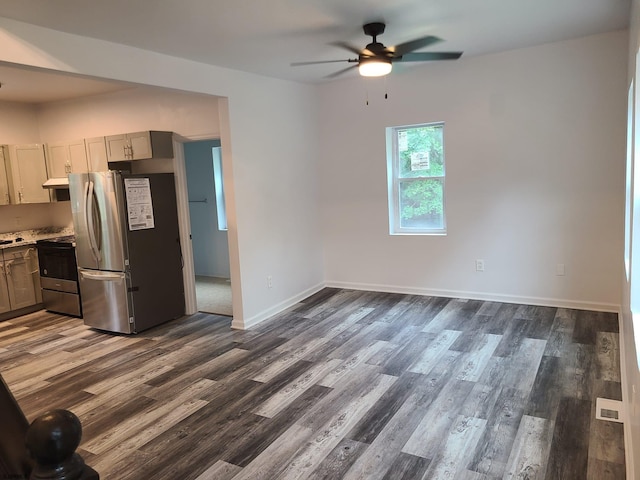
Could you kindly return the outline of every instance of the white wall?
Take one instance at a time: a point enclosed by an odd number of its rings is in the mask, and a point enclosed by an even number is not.
[[[227,196],[234,326],[244,327],[260,321],[321,287],[323,280],[320,230],[317,224],[318,210],[316,188],[317,141],[316,100],[313,87],[211,66],[125,46],[45,29],[0,17],[0,61],[203,93],[226,97],[219,105],[221,139]],[[267,289],[266,275],[273,275],[273,288]]]
[[[217,97],[158,88],[144,87],[137,87],[122,91],[39,105],[37,118],[42,142],[67,141],[83,138],[149,130],[172,131],[182,136],[195,139],[217,137],[220,133]]]
[[[627,32],[613,33],[451,62],[431,63],[391,74],[386,81],[389,100],[384,99],[385,80],[354,78],[321,86],[321,169],[326,278],[330,285],[388,291],[410,292],[614,310],[618,310],[621,300],[625,110],[624,90]],[[447,236],[389,236],[384,127],[445,121]],[[476,273],[474,259],[485,259],[485,273]],[[558,263],[566,264],[566,276],[555,276]],[[369,106],[364,103],[368,92]]]
[[[40,138],[38,129],[37,114],[37,108],[35,105],[9,102],[0,102],[0,145],[34,143],[38,143]]]

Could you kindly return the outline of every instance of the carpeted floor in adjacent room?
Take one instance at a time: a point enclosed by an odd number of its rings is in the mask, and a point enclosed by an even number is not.
[[[197,307],[199,311],[204,312],[217,314],[221,315],[232,316],[232,301],[230,280],[225,278],[202,276],[196,276],[196,287]]]

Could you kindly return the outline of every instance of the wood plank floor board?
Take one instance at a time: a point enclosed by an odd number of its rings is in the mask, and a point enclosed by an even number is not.
[[[453,478],[458,480],[535,479],[625,479],[623,424],[594,420],[596,397],[622,399],[617,314],[550,307],[338,289],[324,289],[248,331],[232,330],[230,318],[202,313],[169,322],[135,336],[111,335],[85,327],[81,320],[42,311],[0,323],[0,369],[30,419],[52,407],[69,408],[79,416],[85,429],[80,450],[89,465],[97,466],[103,480],[163,479],[206,480],[342,479],[351,480]]]
[[[451,347],[456,341],[461,333],[460,331],[452,330],[444,330],[429,342],[430,336],[424,338],[428,342],[424,348],[419,349],[422,351],[416,352],[413,356],[416,360],[408,367],[408,371],[417,373],[428,374],[437,364],[440,360],[443,354],[448,350],[454,350]]]
[[[624,465],[625,461],[625,457],[624,446],[614,440],[624,435],[623,428],[623,424],[614,422],[596,419],[592,417],[590,430],[589,447],[589,459],[593,458],[606,462]]]
[[[519,479],[542,480],[546,478],[547,462],[554,432],[554,421],[525,415],[521,420],[520,425],[509,456],[503,477],[505,479]]]
[[[593,396],[596,373],[595,360],[595,345],[584,344],[580,343],[573,343],[567,349],[567,354],[562,357],[563,380],[562,384],[563,394],[569,397],[580,399],[588,399]]]
[[[346,438],[341,441],[338,444],[306,478],[308,480],[318,480],[336,478],[342,478],[361,453],[368,447],[368,445]]]
[[[408,397],[416,390],[418,381],[421,381],[421,375],[405,371],[389,389],[366,413],[360,421],[355,424],[353,428],[347,435],[348,438],[356,440],[360,443],[371,444],[377,436],[403,405]]]
[[[521,342],[517,351],[511,359],[506,365],[508,368],[503,378],[503,386],[508,386],[528,392],[530,392],[535,381],[545,348],[546,342],[540,339],[526,338]]]
[[[388,470],[382,480],[410,480],[422,478],[426,472],[431,462],[430,460],[420,457],[407,454],[401,452]]]
[[[205,471],[198,476],[196,480],[230,480],[242,470],[242,468],[228,463],[220,460],[218,460],[211,466]]]
[[[535,306],[532,312],[531,322],[529,322],[529,329],[527,333],[528,338],[547,340],[551,332],[557,311],[557,308],[551,307]]]
[[[507,329],[515,315],[519,306],[515,304],[509,304],[489,302],[492,308],[496,312],[490,315],[490,320],[485,324],[483,333],[500,335],[504,335]],[[486,314],[482,307],[478,311],[479,314]],[[494,305],[498,305],[497,311]]]
[[[292,403],[302,396],[315,385],[330,388],[332,387],[325,385],[321,385],[321,379],[326,377],[327,373],[339,367],[341,362],[337,358],[326,362],[313,365],[308,362],[299,362],[301,366],[305,367],[298,376],[290,376],[287,370],[282,377],[283,382],[278,382],[275,386],[283,385],[272,394],[269,398],[259,404],[259,406],[252,411],[256,414],[269,418],[274,417],[287,408]]]
[[[443,330],[462,330],[462,328],[457,328],[457,326],[463,324],[469,312],[464,310],[464,308],[467,302],[461,299],[450,299],[437,315],[428,323],[427,323],[423,329],[424,332],[438,333]],[[464,316],[462,312],[466,313]]]
[[[435,333],[427,332],[419,332],[403,346],[397,349],[395,354],[383,365],[383,372],[389,375],[399,376],[403,371],[408,370],[410,366],[414,364],[417,356],[422,352],[433,342],[436,337]]]
[[[590,401],[572,398],[565,398],[561,401],[556,418],[555,425],[546,474],[546,480],[554,480],[586,478],[588,469],[588,459],[592,406]]]
[[[448,329],[465,331],[475,325],[473,319],[484,302],[477,300],[470,300],[456,299],[456,300],[447,304],[447,306],[452,305],[456,308],[452,311],[454,314],[448,316],[448,323],[447,327]]]
[[[459,473],[466,472],[466,466],[471,459],[478,443],[485,429],[487,421],[482,419],[471,417],[458,416],[452,425],[443,443],[443,447],[431,462],[423,478],[423,479],[444,480],[453,480],[457,477]]]
[[[380,374],[371,381],[367,382],[366,387],[358,396],[354,396],[348,403],[343,403],[324,424],[317,423],[317,417],[311,418],[312,414],[305,414],[299,423],[306,426],[317,433],[306,444],[295,459],[288,464],[282,472],[280,478],[293,480],[308,477],[322,462],[327,455],[338,445],[340,441],[360,419],[366,412],[396,381],[396,377]],[[330,393],[319,405],[331,397]]]
[[[292,426],[303,413],[324,398],[332,389],[325,387],[314,385],[297,397],[282,410],[268,421],[264,421],[261,428],[254,429],[249,432],[233,445],[229,445],[227,452],[221,457],[230,463],[244,467],[248,465],[279,438],[282,434]]]
[[[368,323],[375,321],[379,321],[386,323],[383,319],[388,318],[388,315],[392,315],[391,311],[407,296],[403,294],[392,294],[394,293],[384,296],[371,312],[362,318],[361,322]]]
[[[494,355],[500,357],[509,357],[515,355],[523,340],[527,338],[527,332],[529,332],[531,320],[519,318],[512,318],[507,321],[504,333],[500,343],[496,349]]]
[[[485,369],[495,350],[500,341],[500,336],[491,334],[476,335],[473,341],[468,344],[469,351],[462,351],[460,357],[460,366],[455,379],[477,382]]]
[[[449,376],[447,368],[439,368],[441,372],[438,381],[434,382],[424,376],[416,377],[419,379],[414,390],[400,408],[384,426],[380,432],[371,436],[373,440],[370,447],[362,453],[343,477],[348,480],[360,479],[365,480],[372,480],[384,478],[399,455],[403,455],[401,450],[423,419],[425,412],[439,395]],[[356,440],[359,435],[367,435],[367,430],[362,430],[356,426],[347,436]]]
[[[446,438],[447,433],[450,429],[452,424],[457,420],[463,403],[470,393],[474,385],[473,382],[450,380],[430,406],[429,410],[402,449],[402,452],[433,460],[436,456]]]
[[[620,353],[618,345],[618,333],[599,331],[596,334],[595,365],[596,363],[596,379],[605,380],[615,382],[621,382],[620,371]]]
[[[478,447],[467,469],[495,477],[501,476],[504,471],[525,410],[528,394],[520,390],[503,387],[486,422],[486,426],[478,443]]]
[[[558,308],[552,325],[551,330],[544,355],[558,357],[562,356],[562,353],[567,346],[571,344],[576,321],[577,311],[563,308]]]
[[[464,416],[485,419],[489,419],[490,415],[495,411],[494,408],[502,389],[476,382],[461,408],[460,414]]]
[[[71,405],[87,402],[94,398],[94,395],[80,389],[69,389],[61,392],[57,385],[46,382],[47,384],[40,387],[27,395],[19,397],[21,408],[34,413],[36,416],[52,409],[64,409]]]
[[[616,480],[625,478],[626,473],[624,464],[613,463],[591,458],[590,457],[589,462],[588,472],[586,480]]]

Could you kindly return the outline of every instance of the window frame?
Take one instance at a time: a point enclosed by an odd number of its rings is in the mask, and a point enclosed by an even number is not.
[[[387,159],[388,197],[389,219],[389,235],[447,235],[446,208],[446,161],[444,136],[445,124],[444,120],[426,123],[388,127],[386,129]],[[442,160],[443,174],[439,176],[400,177],[400,160],[397,131],[418,128],[439,126],[442,130]],[[422,180],[436,180],[441,183],[442,191],[442,228],[426,228],[402,227],[400,223],[400,184]]]

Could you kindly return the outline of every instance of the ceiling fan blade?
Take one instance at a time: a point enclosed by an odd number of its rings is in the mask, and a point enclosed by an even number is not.
[[[334,78],[345,73],[350,70],[357,67],[358,65],[356,64],[354,65],[352,65],[346,68],[333,73],[326,76],[323,78]]]
[[[434,36],[426,36],[407,42],[403,43],[389,49],[394,52],[395,56],[402,56],[410,52],[438,43],[443,40],[439,38]]]
[[[418,52],[414,53],[408,53],[404,55],[400,58],[394,59],[395,62],[413,62],[426,61],[449,60],[454,60],[460,58],[463,52]]]
[[[342,48],[358,55],[361,53],[361,49],[360,49],[349,44],[345,42],[337,41],[335,42],[331,42],[330,45],[336,46]]]
[[[358,60],[343,59],[345,60],[336,60],[316,61],[294,62],[289,65],[293,67],[298,66],[312,65],[317,64],[335,63],[350,62],[354,62]]]

